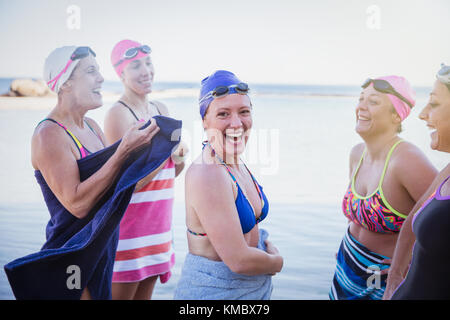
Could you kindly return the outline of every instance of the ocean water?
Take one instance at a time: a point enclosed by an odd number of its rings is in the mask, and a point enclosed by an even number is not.
[[[245,154],[243,158],[264,190],[270,202],[269,216],[259,226],[269,231],[269,238],[277,247],[284,258],[283,270],[273,278],[273,299],[326,299],[335,267],[334,255],[337,251],[347,223],[340,210],[342,197],[348,184],[348,158],[351,147],[362,140],[354,131],[355,109],[359,87],[256,85],[251,94],[254,109],[252,134]],[[38,186],[35,180],[30,162],[30,139],[35,125],[48,114],[48,110],[0,109],[0,146],[3,153],[0,162],[0,265],[22,256],[38,251],[45,240],[45,227],[48,220],[48,213]],[[171,299],[187,249],[184,210],[184,172],[176,179],[173,224],[176,261],[171,280],[165,284],[156,284],[153,299]],[[200,153],[203,134],[195,95],[180,95],[159,100],[167,105],[172,116],[183,121],[183,137],[190,149],[187,166]],[[416,144],[439,170],[448,163],[449,156],[429,149],[429,133],[423,122],[418,119],[418,114],[426,103],[430,88],[421,88],[418,92],[417,106],[404,124],[403,138]],[[2,267],[0,271],[0,299],[14,299]],[[103,107],[87,113],[103,127],[104,114],[111,104],[106,103]],[[164,90],[179,88],[197,89],[196,84],[164,84],[157,88]],[[108,91],[120,90],[120,83],[103,86]]]

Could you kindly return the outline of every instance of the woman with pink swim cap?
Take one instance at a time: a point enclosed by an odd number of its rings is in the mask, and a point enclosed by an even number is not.
[[[112,282],[112,299],[125,299],[146,300],[151,298],[154,286],[158,277],[163,284],[169,280],[175,259],[172,243],[172,211],[174,179],[184,168],[184,156],[187,152],[187,148],[182,144],[158,169],[158,173],[153,177],[148,176],[138,182],[129,205],[120,224],[119,244],[117,249]],[[150,54],[150,47],[131,40],[122,40],[116,44],[111,53],[111,62],[123,84],[125,91],[121,97],[106,114],[104,126],[106,139],[111,144],[122,138],[126,131],[140,121],[146,121],[155,116],[170,116],[167,107],[159,101],[150,101],[148,96],[152,91],[154,70]]]
[[[435,178],[437,171],[420,150],[413,144],[402,140],[399,136],[402,121],[406,119],[415,103],[415,93],[406,79],[399,76],[388,76],[367,80],[363,85],[358,104],[355,111],[356,121],[355,129],[364,142],[353,147],[350,153],[350,181],[342,203],[343,214],[350,222],[336,257],[337,265],[329,296],[334,300],[366,299],[379,300],[383,297],[390,260],[396,245],[398,234],[408,214]]]

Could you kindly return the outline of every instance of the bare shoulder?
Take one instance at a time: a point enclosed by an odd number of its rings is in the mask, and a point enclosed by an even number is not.
[[[231,197],[234,198],[231,180],[222,166],[215,163],[211,164],[199,161],[194,161],[189,167],[186,172],[185,179],[186,195],[191,195],[203,199],[207,198],[212,201],[221,202],[223,198]],[[217,199],[217,195],[222,195],[222,199]]]
[[[161,114],[161,115],[165,116],[169,116],[169,111],[167,107],[164,103],[163,103],[159,101],[153,100],[150,102],[157,106],[158,109]]]
[[[63,149],[66,152],[71,149],[70,140],[66,138],[67,133],[58,125],[49,121],[46,121],[39,125],[35,130],[32,137],[31,146],[31,156],[32,164],[35,169],[39,169],[41,163],[47,158],[56,156],[62,152]]]
[[[61,142],[64,138],[66,133],[63,128],[61,128],[58,124],[48,121],[46,121],[37,126],[33,134],[32,139],[32,145],[42,147],[46,146],[48,144],[52,144],[55,142]]]
[[[437,170],[421,150],[413,144],[405,141],[405,142],[399,144],[392,154],[389,164],[390,175],[395,176],[402,185],[403,185],[414,200],[418,201],[426,191],[432,184],[438,174]]]
[[[409,171],[415,168],[417,169],[425,167],[429,168],[433,166],[422,150],[415,145],[407,141],[404,141],[398,145],[394,151],[391,156],[390,162],[390,166],[397,169],[401,171],[405,170]]]
[[[130,111],[123,105],[117,101],[110,107],[106,113],[105,117],[105,121],[107,118],[108,120],[125,118],[126,120],[130,115]]]
[[[439,175],[446,178],[446,177],[450,176],[450,163],[443,169],[442,169]]]
[[[224,171],[219,165],[213,164],[202,163],[198,161],[194,161],[189,167],[186,172],[186,176],[185,177],[186,183],[197,190],[206,190],[212,187],[216,188],[221,185],[220,181],[224,179]]]
[[[116,102],[107,112],[105,116],[104,125],[104,133],[106,138],[107,144],[112,144],[114,143],[123,137],[125,133],[136,121],[130,111],[120,103]]]
[[[439,185],[446,179],[450,176],[450,164],[449,164],[441,170],[437,176],[435,180],[435,187],[437,187]],[[450,183],[450,179],[448,179],[446,183],[446,185],[450,186],[449,183]]]
[[[353,167],[360,159],[363,153],[365,146],[365,144],[363,143],[356,144],[358,145],[353,146],[350,152],[350,166]]]

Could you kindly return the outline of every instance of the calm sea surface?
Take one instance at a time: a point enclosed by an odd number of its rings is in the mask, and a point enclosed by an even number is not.
[[[346,226],[346,221],[340,210],[341,200],[348,183],[348,158],[351,147],[362,140],[354,131],[354,111],[357,101],[358,87],[278,86],[258,84],[252,94],[254,110],[252,135],[243,158],[265,191],[270,202],[270,214],[259,226],[269,231],[269,238],[278,248],[284,259],[283,271],[273,278],[274,288],[272,299],[326,299],[335,266],[334,255],[337,251]],[[45,227],[49,217],[39,188],[35,180],[30,162],[30,138],[36,124],[47,115],[48,110],[0,110],[0,147],[2,151],[0,162],[0,285],[0,299],[14,299],[2,266],[12,260],[39,250],[45,240]],[[163,285],[158,283],[154,292],[154,299],[171,299],[178,279],[187,249],[184,210],[184,172],[176,179],[173,224],[176,261],[171,280]],[[183,121],[183,138],[191,148],[187,164],[199,154],[203,135],[195,96],[187,96],[159,99],[167,105],[172,116]],[[402,137],[420,147],[438,169],[442,169],[449,161],[449,156],[429,149],[429,133],[424,124],[417,117],[427,100],[428,89],[419,89],[416,108],[404,123]],[[106,104],[101,108],[87,114],[103,126],[103,117],[110,104]],[[166,84],[158,87],[164,89],[179,87],[196,89],[195,85]],[[120,90],[120,84],[114,83],[103,86],[112,91]],[[0,90],[6,86],[7,80],[0,80]]]

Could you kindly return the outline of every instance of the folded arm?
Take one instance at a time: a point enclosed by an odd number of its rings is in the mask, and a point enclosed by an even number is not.
[[[189,203],[195,211],[203,228],[206,232],[209,240],[217,253],[224,263],[234,272],[247,275],[270,274],[274,274],[280,271],[282,267],[283,261],[282,257],[277,253],[271,254],[262,250],[249,246],[245,240],[236,208],[231,181],[224,171],[219,167],[212,165],[199,174],[190,174],[186,179],[190,180],[188,186],[196,191],[191,193]]]

